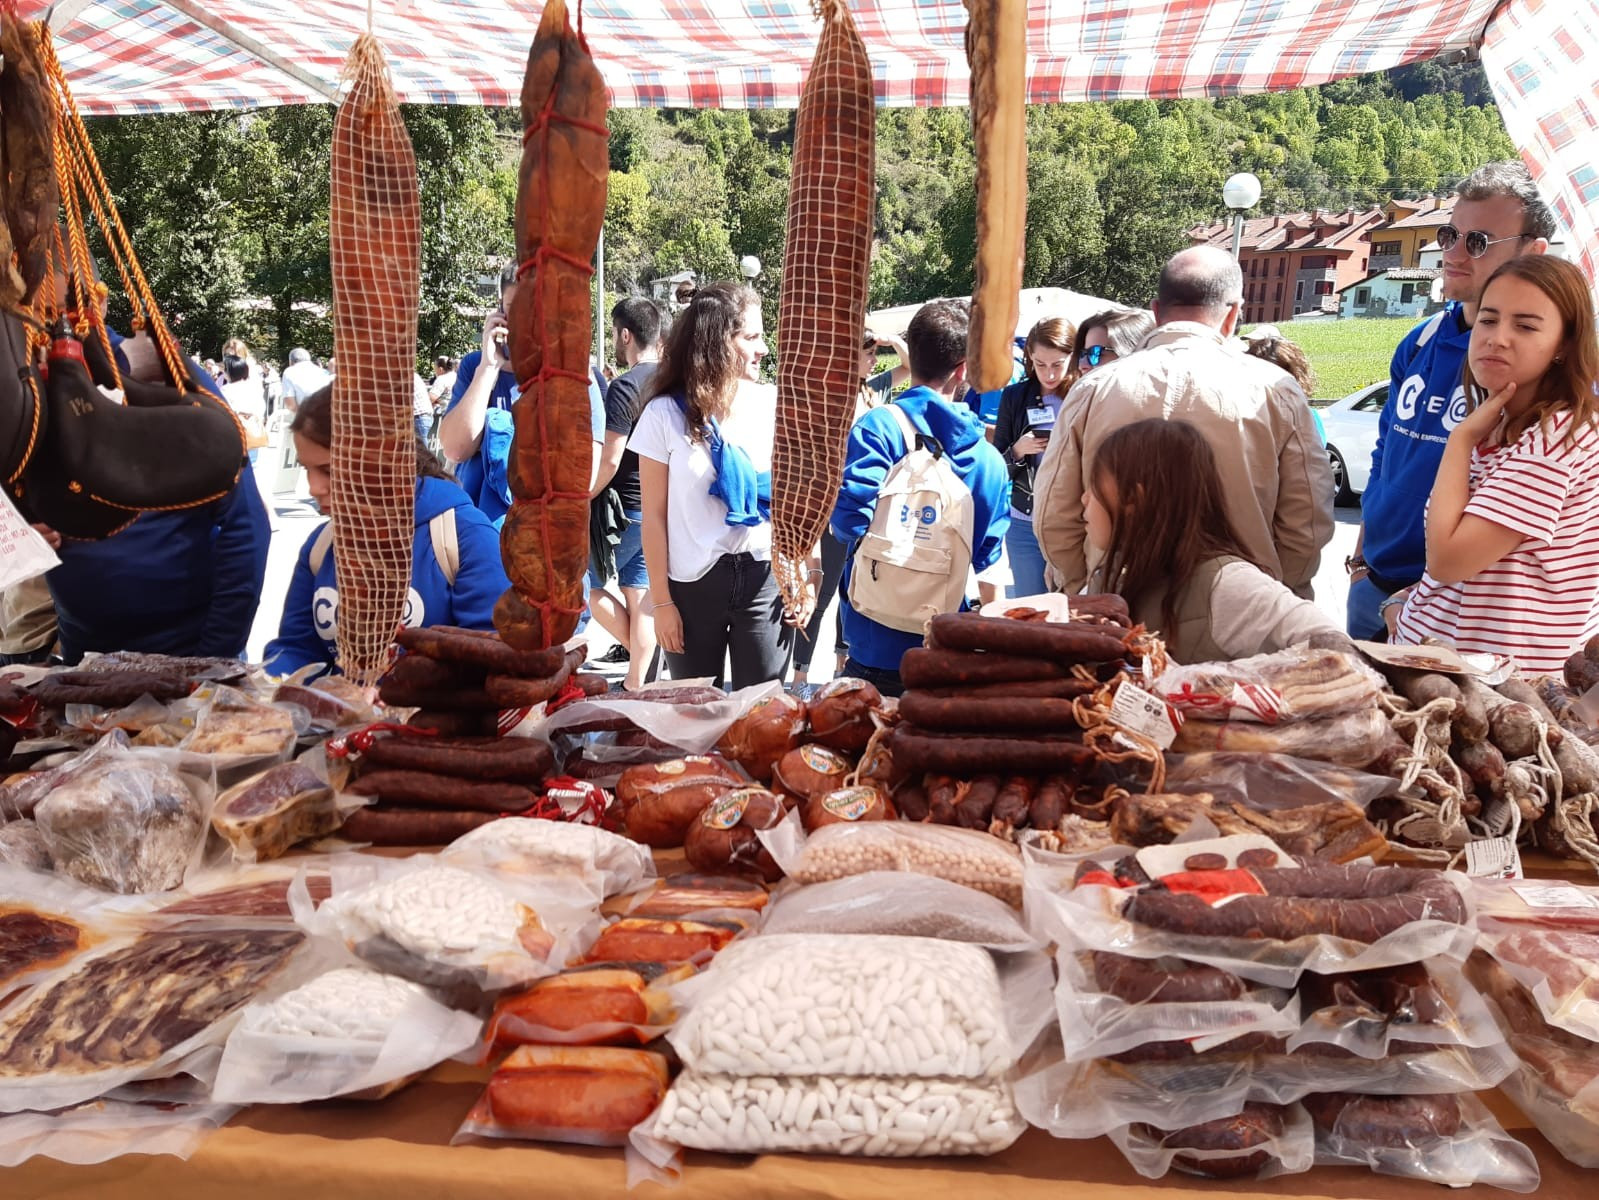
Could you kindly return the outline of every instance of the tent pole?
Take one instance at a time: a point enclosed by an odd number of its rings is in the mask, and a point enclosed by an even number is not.
[[[338,89],[296,64],[283,57],[232,23],[217,17],[192,0],[162,0],[165,4],[214,34],[236,48],[255,57],[267,65],[292,78],[328,102],[337,102]]]

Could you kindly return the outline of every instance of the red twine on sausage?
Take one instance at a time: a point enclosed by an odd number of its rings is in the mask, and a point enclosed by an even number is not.
[[[414,737],[436,737],[438,731],[394,722],[378,722],[330,740],[326,745],[326,753],[329,758],[344,759],[352,753],[361,754],[368,751],[382,733]]]

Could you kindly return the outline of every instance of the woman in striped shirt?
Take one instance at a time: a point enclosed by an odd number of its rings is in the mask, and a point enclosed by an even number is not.
[[[1473,327],[1462,391],[1454,399],[1464,412],[1448,439],[1428,506],[1426,574],[1410,593],[1384,605],[1400,605],[1394,641],[1410,643],[1436,637],[1461,649],[1508,654],[1528,673],[1559,672],[1566,657],[1599,630],[1599,398],[1595,391],[1599,368],[1591,294],[1578,268],[1560,259],[1531,254],[1507,262],[1488,280]]]

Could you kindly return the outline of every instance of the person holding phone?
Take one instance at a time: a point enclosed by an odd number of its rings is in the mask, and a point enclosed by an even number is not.
[[[1034,595],[1046,591],[1045,563],[1032,527],[1033,485],[1038,465],[1052,433],[1065,396],[1073,380],[1072,355],[1075,331],[1071,322],[1061,317],[1042,318],[1031,328],[1024,346],[1025,376],[1005,389],[1001,396],[992,441],[1004,459],[1011,477],[1010,525],[1005,539],[1013,581],[1007,592],[1008,597]]]
[[[501,521],[509,508],[510,500],[507,466],[510,448],[510,410],[518,392],[509,359],[507,313],[518,285],[515,263],[504,266],[500,277],[500,306],[485,319],[480,347],[461,357],[448,406],[439,424],[438,436],[441,452],[455,466],[456,480],[491,521]]]

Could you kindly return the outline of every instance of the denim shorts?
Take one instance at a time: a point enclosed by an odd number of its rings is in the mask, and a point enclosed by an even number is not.
[[[615,554],[618,585],[623,588],[634,589],[647,589],[648,579],[642,541],[642,511],[629,511],[624,514],[626,519]]]

